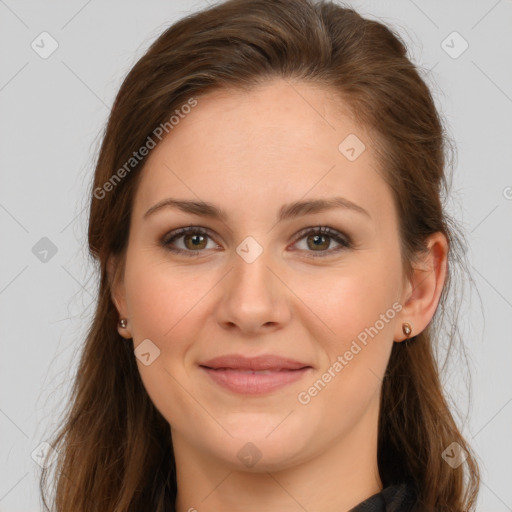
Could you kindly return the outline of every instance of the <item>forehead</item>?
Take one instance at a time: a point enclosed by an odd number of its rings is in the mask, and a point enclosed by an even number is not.
[[[364,203],[370,208],[383,208],[391,200],[390,191],[380,175],[368,133],[354,121],[341,101],[332,90],[309,84],[275,80],[246,91],[228,89],[215,91],[196,98],[197,104],[150,153],[144,167],[136,196],[135,209],[147,208],[167,196],[221,202],[228,213],[231,207],[268,209],[270,203],[292,202],[306,195],[323,196],[342,195],[357,203]]]

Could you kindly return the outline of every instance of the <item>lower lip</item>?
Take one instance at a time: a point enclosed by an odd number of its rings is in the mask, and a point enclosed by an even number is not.
[[[268,393],[277,390],[302,378],[312,367],[295,370],[289,370],[271,371],[267,373],[257,372],[249,373],[231,369],[217,370],[204,367],[200,367],[206,371],[217,384],[234,392],[242,394],[254,395]]]

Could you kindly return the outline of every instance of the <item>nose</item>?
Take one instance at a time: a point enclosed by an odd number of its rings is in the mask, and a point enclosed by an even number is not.
[[[217,321],[222,328],[233,331],[238,330],[240,334],[253,334],[272,332],[283,328],[291,318],[290,303],[290,297],[291,293],[283,282],[284,280],[279,274],[278,267],[267,252],[263,250],[263,253],[253,261],[249,262],[237,254],[234,255],[232,269],[223,281],[219,302],[216,309]]]

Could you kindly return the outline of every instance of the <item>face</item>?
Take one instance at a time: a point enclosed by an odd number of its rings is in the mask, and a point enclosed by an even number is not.
[[[380,173],[367,133],[342,112],[342,105],[330,91],[302,83],[291,85],[278,79],[248,92],[218,91],[197,98],[198,105],[149,153],[134,200],[124,274],[115,289],[116,305],[129,324],[123,332],[145,356],[137,361],[143,383],[156,407],[169,422],[176,450],[187,449],[234,467],[248,466],[243,454],[262,456],[254,471],[284,468],[305,461],[345,440],[375,436],[380,389],[394,340],[401,331],[399,313],[404,293],[396,213],[390,191]],[[158,204],[168,199],[208,203],[215,208],[190,208]],[[331,207],[321,208],[289,205],[316,200],[333,202]],[[245,356],[243,362],[231,357],[216,364],[211,360],[223,356]],[[185,234],[176,231],[191,227]]]

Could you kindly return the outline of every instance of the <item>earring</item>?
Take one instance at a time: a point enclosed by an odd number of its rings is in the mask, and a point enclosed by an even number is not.
[[[127,326],[127,320],[125,319],[120,319],[119,322],[119,326],[122,328],[126,328]]]
[[[402,325],[402,329],[404,334],[407,338],[411,335],[412,331],[411,325],[408,323],[404,322]]]

